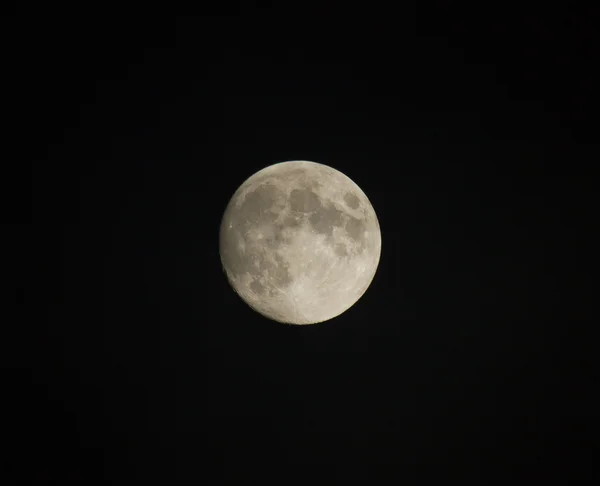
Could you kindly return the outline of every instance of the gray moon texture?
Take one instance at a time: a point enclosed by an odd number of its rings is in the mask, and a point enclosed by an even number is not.
[[[381,251],[381,234],[378,219],[371,203],[360,187],[344,174],[326,165],[307,161],[289,161],[268,166],[248,178],[233,195],[225,211],[221,222],[219,244],[222,265],[231,286],[248,305],[262,315],[277,322],[300,325],[324,322],[342,314],[357,302],[371,284],[379,263]]]

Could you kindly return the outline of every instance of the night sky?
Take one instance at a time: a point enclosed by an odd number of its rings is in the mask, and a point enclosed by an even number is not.
[[[389,480],[411,484],[435,484],[453,477],[485,485],[492,480],[590,480],[599,476],[593,461],[595,391],[600,383],[592,363],[597,342],[591,339],[592,278],[588,276],[594,163],[598,162],[594,63],[600,53],[593,12],[561,11],[548,5],[545,12],[474,11],[440,6],[343,20],[344,8],[316,11],[311,22],[293,10],[252,6],[218,17],[103,20],[91,12],[74,18],[20,17],[8,22],[21,34],[9,58],[28,141],[25,145],[31,168],[31,210],[24,220],[10,225],[24,257],[8,269],[9,295],[17,309],[4,355],[9,361],[2,440],[11,450],[2,460],[10,478],[49,480],[183,480],[308,481]],[[250,309],[229,287],[218,256],[218,229],[226,204],[242,181],[269,164],[298,159],[328,164],[352,178],[371,199],[382,230],[382,257],[373,283],[358,303],[338,318],[313,326],[288,326],[269,321]]]

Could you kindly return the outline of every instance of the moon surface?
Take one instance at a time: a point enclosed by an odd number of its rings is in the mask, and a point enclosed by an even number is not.
[[[289,161],[268,166],[248,178],[233,195],[224,213],[220,229],[220,255],[223,268],[232,287],[249,306],[267,318],[283,323],[300,325],[320,323],[340,315],[356,303],[371,284],[379,263],[381,251],[381,234],[378,220],[370,201],[357,184],[344,174],[326,165],[307,161]]]

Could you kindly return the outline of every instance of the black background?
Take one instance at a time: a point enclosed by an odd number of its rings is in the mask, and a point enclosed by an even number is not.
[[[598,377],[591,363],[596,346],[590,335],[592,282],[588,275],[594,165],[597,161],[594,65],[598,60],[597,13],[545,7],[543,12],[435,6],[347,17],[345,5],[306,11],[265,6],[241,6],[219,17],[192,18],[109,16],[87,11],[66,16],[7,17],[7,105],[22,138],[14,138],[32,163],[28,219],[7,222],[17,256],[8,266],[9,294],[18,311],[8,319],[6,408],[2,437],[10,452],[2,460],[10,478],[52,479],[271,480],[396,480],[430,484],[430,474],[487,482],[492,479],[571,480],[599,478],[592,461]],[[297,159],[317,161],[341,170],[363,188],[379,216],[383,244],[381,262],[371,287],[357,304],[341,316],[318,326],[295,327],[272,323],[252,311],[228,286],[218,258],[218,226],[229,197],[248,176],[272,163]]]

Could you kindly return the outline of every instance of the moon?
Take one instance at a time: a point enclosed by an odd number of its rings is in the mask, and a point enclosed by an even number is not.
[[[379,263],[381,251],[381,235],[379,223],[374,209],[366,195],[355,182],[341,172],[326,165],[308,161],[288,161],[271,165],[253,174],[234,193],[223,215],[220,228],[219,247],[222,266],[232,288],[253,309],[264,316],[280,323],[302,325],[324,322],[340,315],[356,303],[371,284]]]

